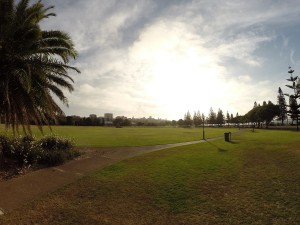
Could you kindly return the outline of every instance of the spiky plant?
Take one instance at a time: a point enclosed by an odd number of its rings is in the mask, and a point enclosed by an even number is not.
[[[61,31],[50,31],[42,30],[39,25],[41,21],[55,15],[56,14],[49,12],[54,6],[46,8],[41,1],[31,4],[29,0],[21,0],[16,4],[14,0],[0,0],[0,115],[6,126],[12,128],[15,134],[21,126],[25,133],[31,133],[30,126],[31,123],[37,124],[42,132],[42,125],[47,124],[51,121],[56,121],[56,117],[64,113],[54,100],[52,96],[57,96],[62,103],[68,106],[68,101],[62,90],[66,89],[71,92],[73,89],[73,79],[68,75],[69,69],[81,73],[78,69],[69,65],[69,58],[75,59],[77,55],[74,45],[69,35]]]

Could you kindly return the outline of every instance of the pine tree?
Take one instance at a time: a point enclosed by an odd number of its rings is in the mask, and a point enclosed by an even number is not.
[[[299,81],[298,76],[294,77],[293,75],[294,71],[290,66],[289,69],[288,73],[290,74],[290,78],[286,80],[292,82],[292,85],[285,85],[288,87],[293,90],[293,94],[284,94],[289,97],[289,109],[287,112],[288,114],[293,120],[296,119],[297,131],[299,130],[298,123],[300,111],[299,110],[300,105],[298,104],[297,100],[300,96],[299,93]],[[296,84],[297,82],[298,84]]]
[[[201,126],[202,122],[201,114],[200,113],[198,109],[197,114],[195,111],[194,113],[193,120],[195,128],[196,127]]]
[[[190,112],[189,111],[185,114],[184,119],[184,125],[187,126],[191,126],[193,122],[192,119]]]
[[[216,116],[217,118],[216,114],[212,108],[210,108],[210,111],[208,117],[208,123],[211,124],[215,124],[216,122]]]
[[[199,123],[199,127],[203,122],[203,117],[198,109],[197,116],[197,117],[199,121],[198,120]]]
[[[220,125],[224,124],[224,117],[223,113],[221,109],[219,109],[217,114],[216,121],[218,125]]]
[[[226,117],[227,123],[228,123],[232,122],[230,120],[230,115],[228,111],[227,112]]]
[[[278,92],[277,101],[279,108],[280,114],[278,118],[279,119],[281,120],[281,125],[283,125],[284,118],[285,120],[287,116],[286,115],[287,109],[285,97],[280,87],[279,86]]]
[[[196,112],[194,112],[193,121],[195,128],[198,124],[197,120],[197,116]]]

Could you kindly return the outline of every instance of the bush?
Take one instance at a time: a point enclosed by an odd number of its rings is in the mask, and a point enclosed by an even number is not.
[[[5,159],[7,156],[7,147],[9,144],[8,145],[9,140],[6,136],[2,135],[0,135],[0,164],[1,162],[0,167],[4,165],[5,161]]]
[[[11,155],[12,149],[12,142],[7,136],[1,135],[0,136],[0,149],[4,157],[9,157],[13,156]]]
[[[61,151],[57,150],[51,151],[46,151],[42,154],[41,159],[41,163],[49,165],[58,165],[63,163],[68,160],[72,159],[80,155],[80,154],[78,151],[69,149],[71,150],[65,151]]]
[[[15,150],[15,140],[6,136],[2,135],[0,137],[0,147],[4,156],[10,158],[12,158],[14,154]]]
[[[42,150],[37,144],[34,138],[30,136],[20,136],[20,137],[13,140],[13,144],[14,150],[13,155],[14,153],[14,158],[19,162],[17,163],[24,165],[24,164],[29,165],[31,165],[36,164],[41,157]]]
[[[0,138],[0,156],[2,155],[4,157],[14,159],[21,165],[31,165],[39,163],[50,165],[56,165],[61,164],[68,160],[73,159],[81,154],[77,151],[72,149],[73,147],[73,142],[69,139],[56,136],[49,136],[45,137],[40,140],[36,141],[34,137],[26,135],[15,138],[9,138],[5,136],[1,135]]]
[[[45,150],[60,150],[67,151],[73,148],[73,143],[70,139],[66,138],[58,137],[59,136],[55,136],[51,135],[53,136],[47,136],[43,138],[38,142],[40,142],[40,146]]]
[[[34,138],[31,136],[22,136],[15,138],[9,138],[5,136],[0,136],[0,140],[3,156],[7,158],[11,158],[16,160],[18,164],[23,165],[25,164],[28,165],[36,164],[40,157],[42,151],[36,143]]]
[[[39,143],[40,147],[44,150],[42,155],[41,156],[41,163],[51,165],[56,165],[61,164],[68,160],[72,159],[80,155],[79,151],[73,150],[73,142],[69,139],[56,136],[47,136],[43,138],[39,141]]]

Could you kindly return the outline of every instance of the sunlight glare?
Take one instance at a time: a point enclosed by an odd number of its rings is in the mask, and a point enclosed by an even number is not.
[[[188,55],[184,53],[184,56],[168,52],[160,52],[156,57],[156,59],[151,68],[152,74],[152,80],[146,87],[148,94],[165,110],[169,112],[175,111],[176,112],[185,113],[188,109],[192,112],[198,110],[205,110],[205,112],[211,107],[211,103],[218,99],[220,95],[224,90],[222,82],[218,77],[218,68],[214,65],[210,63],[208,58],[202,58],[193,54]]]

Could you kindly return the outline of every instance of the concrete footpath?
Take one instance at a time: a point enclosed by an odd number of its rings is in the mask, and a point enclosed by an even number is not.
[[[68,162],[60,166],[41,169],[7,181],[0,181],[0,215],[3,213],[7,213],[27,203],[40,198],[47,193],[52,192],[65,185],[69,184],[86,175],[94,171],[99,170],[107,166],[118,162],[128,158],[146,153],[160,150],[175,147],[205,142],[201,139],[200,141],[196,141],[180,143],[151,146],[131,147],[99,148],[79,148],[80,151],[86,153],[77,159]],[[222,139],[224,137],[217,137],[219,138],[207,139],[210,140]]]

